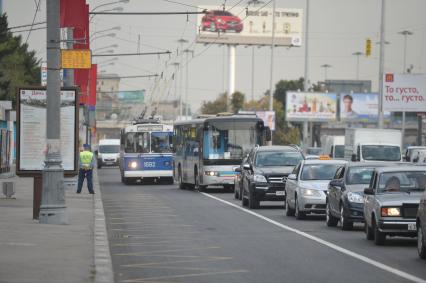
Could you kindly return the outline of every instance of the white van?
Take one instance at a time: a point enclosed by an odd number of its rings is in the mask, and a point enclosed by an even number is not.
[[[118,166],[119,164],[120,146],[120,140],[118,139],[103,139],[99,141],[99,146],[97,152],[97,167],[100,168],[103,166]]]

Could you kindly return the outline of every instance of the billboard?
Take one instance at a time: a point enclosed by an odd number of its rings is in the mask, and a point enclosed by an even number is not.
[[[424,112],[426,108],[426,74],[397,74],[390,73],[384,74],[383,85],[383,111],[394,111],[417,112]]]
[[[264,125],[268,127],[273,131],[275,130],[275,111],[256,111],[256,115],[264,121]]]
[[[142,103],[144,102],[145,90],[139,90],[137,91],[122,91],[118,92],[118,99],[120,102],[127,103]]]
[[[340,96],[340,121],[374,122],[378,120],[378,93],[356,93],[346,94],[342,93]],[[386,117],[390,117],[390,113],[385,111],[384,116]]]
[[[270,45],[272,37],[272,9],[267,7],[249,7],[237,6],[224,11],[221,7],[215,6],[201,6],[200,10],[206,10],[207,14],[199,14],[197,20],[197,43],[204,43],[231,44],[254,45]],[[290,8],[277,8],[275,14],[275,44],[281,46],[301,46],[302,38],[303,9]]]
[[[41,172],[44,166],[46,147],[46,108],[47,104],[46,89],[40,88],[24,88],[19,90],[17,105],[17,174],[21,176],[24,175],[33,175]],[[61,131],[60,130],[62,165],[66,173],[73,174],[77,173],[77,165],[78,121],[78,99],[76,89],[63,89],[61,92],[61,103],[60,107]]]
[[[286,99],[286,119],[289,121],[330,121],[336,119],[336,105],[337,95],[334,93],[324,93],[302,92],[287,92]]]

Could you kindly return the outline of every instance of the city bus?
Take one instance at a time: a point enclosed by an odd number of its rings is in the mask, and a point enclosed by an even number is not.
[[[173,157],[172,146],[173,125],[161,124],[157,119],[138,119],[137,121],[121,130],[120,145],[120,164],[121,182],[128,184],[145,181],[164,182],[171,184],[174,182],[173,175],[172,161]]]
[[[181,189],[191,188],[195,188],[201,191],[210,186],[219,186],[229,190],[233,190],[235,174],[234,169],[241,164],[242,160],[255,145],[264,145],[265,142],[270,140],[271,133],[269,128],[264,126],[263,120],[254,115],[230,115],[228,116],[217,116],[177,122],[174,125],[174,159],[173,164],[175,181],[178,182]]]

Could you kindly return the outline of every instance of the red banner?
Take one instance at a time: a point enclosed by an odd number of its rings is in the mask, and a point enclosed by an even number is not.
[[[97,92],[96,94],[97,80],[97,64],[92,64],[92,68],[90,69],[89,82],[89,89],[88,100],[86,101],[89,106],[96,106],[96,100]]]
[[[83,25],[85,20],[88,16],[86,12],[86,0],[60,0],[60,27],[78,27]]]

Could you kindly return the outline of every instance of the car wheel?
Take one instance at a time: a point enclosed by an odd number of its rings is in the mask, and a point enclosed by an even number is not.
[[[97,169],[101,169],[102,168],[101,164],[98,163],[97,165]]]
[[[240,200],[242,200],[242,189],[243,188],[239,187],[238,194],[239,197],[237,198]]]
[[[286,207],[285,212],[286,216],[294,216],[295,214],[295,210],[291,208],[289,203],[286,198]]]
[[[365,219],[365,224],[364,228],[365,228],[366,239],[368,240],[372,240],[374,239],[374,235],[373,230],[367,223]]]
[[[234,199],[239,199],[239,192],[235,186],[234,191]]]
[[[251,209],[258,209],[259,207],[259,201],[256,197],[254,193],[249,193],[249,198],[248,202],[250,210]]]
[[[342,204],[341,206],[340,211],[340,221],[342,230],[352,230],[353,226],[353,222],[348,220],[345,216],[344,212],[344,208]]]
[[[295,213],[296,219],[301,220],[305,219],[306,217],[306,213],[302,211],[300,211],[298,200],[298,198],[296,195],[295,200]]]
[[[423,234],[422,228],[420,223],[419,222],[417,229],[417,245],[419,257],[422,259],[426,259],[426,251],[425,238]]]
[[[326,205],[326,223],[328,227],[336,227],[338,222],[338,218],[334,217],[331,213],[329,202],[327,202]]]
[[[378,226],[374,220],[373,225],[374,239],[374,243],[377,245],[384,245],[386,240],[386,234],[380,231],[379,230]]]
[[[244,207],[248,206],[248,201],[244,196],[244,190],[243,188],[241,192],[241,196],[242,206]]]
[[[180,166],[178,170],[179,184],[179,189],[184,190],[186,189],[186,187],[184,183],[183,182],[182,174],[181,169],[181,168]]]

